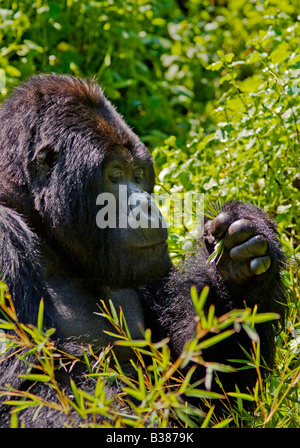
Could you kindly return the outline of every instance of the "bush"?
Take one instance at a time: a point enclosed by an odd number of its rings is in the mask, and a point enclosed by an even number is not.
[[[97,357],[90,346],[82,348],[82,359],[67,354],[56,347],[51,340],[54,329],[43,331],[43,301],[41,301],[37,327],[24,325],[18,321],[10,295],[6,290],[6,285],[1,284],[0,308],[4,318],[0,320],[0,328],[10,334],[0,333],[3,355],[10,356],[15,353],[24,363],[26,373],[21,376],[32,385],[26,390],[14,389],[10,386],[0,391],[0,396],[6,397],[5,403],[12,408],[11,427],[17,427],[22,420],[22,411],[34,408],[33,420],[38,417],[40,410],[47,408],[64,415],[66,427],[97,427],[138,428],[143,427],[166,428],[172,423],[172,427],[209,428],[227,427],[233,420],[232,416],[220,418],[214,415],[215,402],[222,399],[236,419],[243,411],[243,401],[258,402],[263,392],[262,383],[258,382],[254,392],[247,394],[238,391],[221,394],[211,391],[212,377],[220,372],[233,372],[235,368],[222,364],[204,361],[202,354],[209,348],[238,332],[243,328],[253,341],[253,355],[248,355],[248,360],[243,363],[242,368],[255,368],[260,376],[259,341],[254,325],[278,318],[274,313],[257,314],[255,309],[235,310],[218,318],[214,314],[214,306],[210,307],[207,316],[203,309],[208,292],[206,287],[198,298],[196,289],[192,290],[192,297],[197,313],[197,335],[185,344],[182,354],[175,362],[171,361],[167,339],[153,344],[150,329],[145,331],[145,338],[140,340],[132,340],[122,310],[116,310],[111,302],[109,309],[103,301],[100,316],[107,318],[115,329],[115,333],[110,333],[117,346],[129,347],[133,350],[131,363],[135,372],[135,376],[126,374],[119,363],[112,347],[107,347]],[[62,389],[56,379],[63,372],[72,372],[76,363],[84,363],[86,368],[84,387],[77,386],[71,377],[69,387]],[[193,383],[191,378],[196,366],[191,367],[185,377],[180,371],[191,361],[205,367],[206,374],[203,380]],[[118,382],[124,386],[114,401],[109,396],[108,389]],[[35,389],[35,385],[40,383],[52,393],[44,394],[42,399]],[[190,405],[186,401],[187,397],[195,399],[201,406]],[[233,409],[229,397],[236,397],[238,409]],[[268,415],[262,402],[264,412]]]

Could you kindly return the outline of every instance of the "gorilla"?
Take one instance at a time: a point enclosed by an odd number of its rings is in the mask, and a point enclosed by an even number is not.
[[[96,352],[114,341],[105,331],[112,331],[111,324],[97,313],[99,300],[112,301],[116,309],[122,307],[132,338],[140,339],[142,328],[151,328],[154,338],[169,337],[174,358],[180,354],[185,343],[195,332],[195,313],[190,296],[190,287],[195,284],[199,294],[205,285],[210,286],[206,307],[214,303],[218,317],[235,308],[258,305],[258,311],[275,311],[284,318],[285,295],[281,275],[284,259],[274,222],[258,207],[238,201],[229,201],[216,219],[206,221],[204,237],[196,249],[196,255],[191,257],[178,270],[173,267],[168,253],[166,224],[151,198],[155,181],[152,157],[140,139],[128,126],[94,81],[77,79],[66,75],[35,75],[22,84],[5,100],[0,112],[0,263],[3,281],[7,284],[20,322],[36,325],[40,300],[44,299],[44,327],[56,329],[53,338],[57,344],[75,350],[83,344],[90,344]],[[4,355],[1,364],[0,389],[4,390],[6,384],[24,390],[29,384],[19,375],[29,368],[16,356]],[[248,337],[242,331],[207,352],[207,360],[224,362],[242,355],[240,345],[251,347]],[[25,410],[21,415],[26,427],[61,427],[67,421],[55,411],[46,410],[33,419],[31,410]],[[276,323],[259,325],[262,356],[268,366],[273,366]],[[255,371],[239,371],[223,379],[225,386],[251,387],[255,381]],[[220,237],[224,242],[225,251],[218,264],[207,262],[209,256]],[[4,403],[0,409],[0,426],[9,426],[10,408]],[[130,363],[131,351],[121,347],[117,353],[120,364],[126,366]],[[45,398],[48,393],[42,384],[38,392]],[[137,199],[135,204],[129,200],[135,195]],[[204,375],[199,367],[197,376]],[[145,225],[139,225],[142,218]]]

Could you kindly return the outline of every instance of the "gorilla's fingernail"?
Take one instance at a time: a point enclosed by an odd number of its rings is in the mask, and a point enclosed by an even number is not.
[[[268,256],[264,256],[266,257],[262,257],[254,258],[250,263],[250,267],[251,271],[254,275],[258,275],[262,274],[267,271],[271,264],[271,258]]]

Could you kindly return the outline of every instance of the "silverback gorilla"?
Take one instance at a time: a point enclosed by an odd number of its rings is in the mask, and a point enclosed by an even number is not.
[[[144,195],[149,210],[156,210],[149,197],[153,190],[155,180],[152,159],[147,149],[106,98],[97,83],[60,75],[40,75],[31,78],[16,89],[0,108],[0,262],[3,280],[8,284],[20,322],[36,324],[39,304],[43,296],[45,303],[44,326],[57,328],[54,337],[58,344],[90,344],[99,349],[112,341],[103,331],[110,329],[108,322],[94,313],[100,300],[112,300],[116,308],[122,307],[133,338],[140,338],[140,325],[152,328],[155,338],[168,336],[174,357],[179,355],[185,342],[195,331],[195,313],[190,296],[190,285],[196,285],[199,293],[206,284],[210,289],[207,305],[215,303],[217,316],[233,309],[258,304],[258,311],[276,311],[284,318],[284,291],[281,279],[281,270],[284,259],[274,223],[257,207],[237,201],[226,202],[221,214],[215,219],[206,223],[204,236],[195,256],[191,257],[179,271],[172,268],[167,249],[167,231],[159,214],[158,225],[133,228],[119,225],[100,228],[95,221],[100,208],[96,198],[103,192],[113,194],[118,217],[119,186],[126,186],[127,194],[136,193]],[[249,338],[242,331],[207,353],[207,360],[223,362],[242,355],[240,345],[250,348]],[[7,384],[23,389],[29,385],[18,375],[28,370],[18,358],[5,356],[1,363],[0,390]],[[32,420],[32,411],[25,410],[22,417],[27,427],[64,427],[66,417],[48,409]],[[276,325],[269,323],[258,326],[261,343],[261,354],[268,366],[272,366]],[[236,383],[241,390],[254,385],[256,372],[243,370],[235,374],[226,374],[222,379],[224,386],[231,388]],[[206,262],[218,237],[224,237],[225,251],[218,265]],[[3,404],[0,411],[0,426],[9,426],[9,407]],[[118,353],[120,362],[126,365],[130,355],[125,349]],[[48,392],[41,386],[40,394],[45,397]],[[128,217],[131,210],[130,204],[126,206]],[[204,374],[199,367],[198,377]]]

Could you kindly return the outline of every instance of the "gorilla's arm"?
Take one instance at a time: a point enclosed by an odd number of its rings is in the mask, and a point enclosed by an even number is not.
[[[37,323],[38,311],[41,299],[44,298],[45,302],[45,311],[44,322],[47,326],[52,325],[51,318],[50,305],[41,267],[39,263],[37,246],[38,244],[36,235],[31,231],[21,216],[16,212],[4,206],[0,206],[0,258],[1,280],[7,284],[9,291],[13,298],[15,308],[17,311],[18,319],[25,324],[30,323],[36,325]]]
[[[173,354],[179,356],[187,339],[191,337],[195,330],[195,313],[190,294],[191,285],[195,285],[199,295],[206,284],[210,287],[205,309],[214,303],[216,315],[220,316],[235,308],[253,307],[256,303],[259,312],[277,312],[284,319],[285,297],[281,274],[284,262],[284,256],[279,242],[275,224],[262,210],[255,206],[238,201],[230,201],[224,206],[221,214],[214,220],[206,223],[203,243],[196,250],[196,255],[188,258],[178,271],[174,270],[164,286],[157,288],[155,296],[158,317],[163,331],[162,336],[168,336]],[[245,332],[242,330],[233,336],[203,353],[204,360],[226,363],[228,359],[245,359],[244,353],[240,350],[240,345],[251,351],[251,341]],[[274,339],[276,322],[259,324],[256,329],[260,335],[262,357],[271,368],[274,356]],[[233,375],[225,374],[225,384],[231,388],[236,381],[240,387],[253,384],[250,377],[256,373],[252,370]],[[208,261],[209,255],[214,251],[215,242],[224,239],[224,251],[218,263]]]
[[[1,279],[7,284],[9,291],[12,296],[18,319],[22,323],[37,325],[38,313],[41,298],[45,298],[45,311],[44,322],[48,327],[51,323],[50,318],[51,315],[47,298],[47,294],[44,283],[42,271],[38,261],[37,244],[37,239],[34,233],[30,230],[21,216],[14,211],[4,206],[0,206],[0,257]],[[24,379],[18,375],[26,374],[29,368],[27,363],[31,361],[34,362],[34,356],[26,358],[27,364],[16,356],[11,356],[16,349],[12,348],[4,351],[0,358],[0,367],[1,371],[0,382],[0,390],[7,384],[18,389],[24,383]],[[9,425],[10,414],[2,403],[7,397],[1,396],[0,413],[1,427],[6,421]]]

